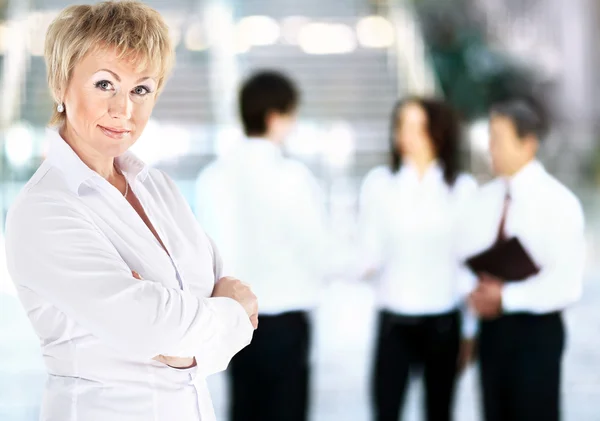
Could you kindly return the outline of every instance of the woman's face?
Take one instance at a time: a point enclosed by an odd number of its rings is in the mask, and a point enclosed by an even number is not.
[[[150,71],[139,72],[133,62],[118,58],[115,51],[100,49],[85,56],[74,68],[67,88],[63,95],[66,113],[66,121],[63,132],[68,140],[75,143],[84,154],[101,159],[120,156],[137,141],[147,123],[155,104],[158,79],[156,72]]]
[[[397,115],[395,139],[396,145],[403,156],[415,160],[419,160],[433,155],[433,144],[428,131],[428,126],[427,115],[421,106],[415,103],[407,103],[400,108]]]

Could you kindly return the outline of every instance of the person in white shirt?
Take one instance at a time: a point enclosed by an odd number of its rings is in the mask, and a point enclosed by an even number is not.
[[[469,204],[463,216],[461,254],[466,258],[485,250],[496,242],[516,236],[539,269],[538,273],[522,281],[496,279],[488,274],[471,275],[473,285],[477,284],[469,300],[481,319],[479,338],[480,368],[485,421],[510,421],[533,420],[556,421],[560,419],[560,381],[565,335],[561,311],[578,300],[581,294],[585,252],[584,217],[581,205],[576,196],[547,172],[536,158],[537,150],[549,127],[547,114],[539,102],[531,96],[516,96],[492,106],[490,117],[490,148],[493,170],[497,178],[481,188]]]
[[[476,190],[477,184],[472,176],[459,172],[459,121],[450,106],[439,100],[411,97],[398,103],[392,113],[391,166],[374,168],[366,177],[360,193],[360,221],[362,236],[372,273],[377,273],[378,334],[372,383],[373,391],[374,421],[396,421],[402,412],[411,370],[422,369],[425,386],[425,418],[430,421],[452,420],[454,393],[457,375],[470,359],[474,329],[473,319],[462,321],[461,312],[467,293],[461,283],[461,267],[455,248],[462,239],[457,236],[456,222],[465,202]]]
[[[299,99],[298,89],[287,76],[275,71],[262,71],[250,76],[242,85],[239,96],[239,107],[246,138],[231,154],[218,159],[202,171],[197,181],[197,215],[201,224],[218,245],[226,259],[243,279],[250,283],[260,298],[260,325],[251,345],[234,357],[230,369],[230,420],[235,421],[304,421],[307,417],[310,372],[309,361],[311,327],[308,312],[317,305],[319,284],[323,276],[328,254],[325,224],[324,201],[317,181],[306,167],[282,155],[282,144],[293,126]]]
[[[71,6],[60,12],[47,31],[45,53],[51,93],[57,104],[52,117],[47,158],[22,190],[9,211],[6,224],[6,252],[9,273],[40,342],[48,376],[40,418],[47,421],[70,420],[101,421],[210,421],[215,419],[204,377],[225,369],[231,357],[250,342],[257,323],[257,300],[250,288],[234,278],[224,276],[221,259],[213,243],[200,228],[188,204],[168,176],[148,167],[128,150],[140,137],[175,59],[167,28],[159,13],[140,2],[101,2],[93,6]]]

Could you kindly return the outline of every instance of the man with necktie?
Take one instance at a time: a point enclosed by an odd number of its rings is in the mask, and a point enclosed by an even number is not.
[[[521,279],[504,279],[482,272],[470,275],[472,288],[468,303],[480,318],[479,337],[480,369],[485,421],[529,421],[533,420],[556,421],[560,420],[560,401],[561,367],[565,338],[565,330],[561,314],[564,309],[578,300],[581,294],[585,251],[583,211],[580,202],[574,194],[546,171],[536,157],[539,145],[548,131],[548,121],[542,106],[531,97],[515,97],[492,106],[490,117],[490,148],[493,170],[497,178],[481,188],[463,214],[462,229],[466,240],[458,253],[466,259],[481,252],[517,240],[536,268]],[[500,263],[510,270],[510,266],[520,264],[510,257]]]

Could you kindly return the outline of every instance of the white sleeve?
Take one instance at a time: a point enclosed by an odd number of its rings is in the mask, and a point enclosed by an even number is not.
[[[582,291],[585,256],[585,237],[583,212],[578,202],[569,213],[554,217],[554,221],[546,225],[547,248],[539,255],[541,260],[537,262],[541,269],[539,273],[521,282],[508,282],[504,285],[502,295],[503,310],[508,313],[524,311],[543,313],[562,310],[579,299]]]
[[[11,210],[7,219],[6,232],[6,244],[9,273],[16,284],[39,295],[114,349],[133,356],[150,359],[160,354],[179,357],[196,356],[199,363],[212,357],[217,349],[237,352],[250,342],[253,331],[250,321],[241,305],[229,298],[208,298],[196,297],[185,291],[167,288],[151,280],[137,280],[112,244],[93,222],[66,203],[60,203],[50,196],[31,196]],[[226,346],[223,345],[223,337],[228,339]]]

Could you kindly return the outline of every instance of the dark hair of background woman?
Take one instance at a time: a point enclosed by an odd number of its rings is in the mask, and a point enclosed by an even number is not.
[[[434,148],[435,155],[442,166],[444,179],[448,186],[452,186],[457,178],[459,171],[459,154],[460,126],[458,116],[450,106],[441,100],[425,98],[413,96],[404,99],[398,102],[393,109],[391,127],[390,145],[391,159],[390,165],[393,173],[397,173],[402,165],[402,156],[398,148],[396,140],[396,136],[398,121],[398,112],[406,105],[411,104],[415,104],[421,107],[425,112],[427,119],[427,129]]]

